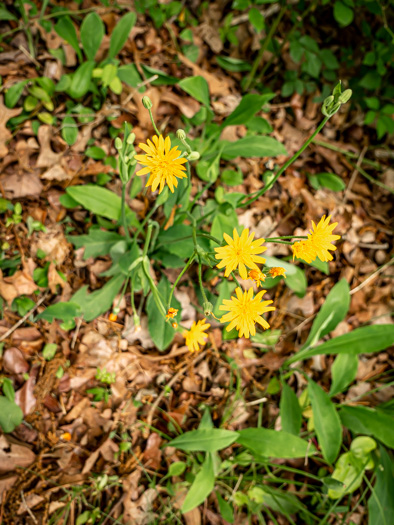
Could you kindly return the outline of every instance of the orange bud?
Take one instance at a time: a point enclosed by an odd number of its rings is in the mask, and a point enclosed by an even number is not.
[[[110,313],[109,317],[109,321],[114,322],[116,322],[117,318],[117,315],[113,313]]]

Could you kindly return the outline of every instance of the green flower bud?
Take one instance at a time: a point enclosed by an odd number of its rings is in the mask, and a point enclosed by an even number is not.
[[[213,307],[212,303],[208,302],[205,302],[203,305],[204,315],[206,316],[210,316],[212,313]]]
[[[132,133],[128,136],[127,140],[127,144],[129,145],[132,145],[134,142],[136,137],[134,133]]]
[[[189,161],[194,161],[199,159],[200,157],[200,156],[199,152],[195,151],[192,151],[187,157]]]
[[[115,315],[119,314],[120,310],[120,308],[118,307],[114,307],[112,311]]]
[[[352,95],[352,90],[348,89],[347,88],[339,97],[338,102],[342,104],[343,104],[347,103],[350,99]]]
[[[176,133],[176,135],[180,140],[184,141],[186,138],[186,134],[184,130],[180,129],[178,129]]]
[[[119,152],[122,148],[123,146],[122,139],[121,141],[120,137],[116,137],[115,142],[115,147]]]
[[[149,97],[148,96],[144,96],[142,99],[142,103],[145,108],[149,110],[150,109],[151,109],[153,105]]]

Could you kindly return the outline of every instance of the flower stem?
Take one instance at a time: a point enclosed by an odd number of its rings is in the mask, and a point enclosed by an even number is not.
[[[322,129],[327,122],[331,116],[326,116],[321,122],[314,132],[297,152],[280,168],[272,180],[251,198],[241,204],[239,207],[243,208],[248,206],[255,201],[270,189],[282,174],[301,154],[308,146],[312,142],[314,138]]]
[[[145,241],[143,252],[143,257],[145,257],[146,256],[148,251],[152,233],[153,225],[151,224],[149,224]]]
[[[153,127],[158,137],[161,135],[161,134],[158,129],[155,123],[151,109],[148,109],[148,110]]]
[[[190,266],[194,260],[196,254],[194,251],[193,253],[186,264],[186,265],[178,276],[171,289],[167,304],[167,312],[170,307],[172,298],[177,285],[184,274]]]
[[[121,206],[121,222],[123,227],[125,231],[125,235],[127,240],[130,241],[130,237],[126,216],[126,208],[125,210],[126,202],[126,183],[122,183]]]

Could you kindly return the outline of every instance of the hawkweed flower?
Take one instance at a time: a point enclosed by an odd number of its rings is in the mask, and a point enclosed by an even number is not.
[[[187,346],[191,352],[199,351],[200,345],[203,347],[206,343],[207,335],[205,332],[211,325],[205,322],[207,320],[204,318],[203,320],[199,320],[198,323],[194,322],[190,329],[190,330],[184,332],[183,334],[185,338]]]
[[[263,286],[262,285],[261,283],[265,281],[266,277],[267,276],[258,269],[256,270],[254,269],[249,271],[248,276],[249,279],[254,281],[257,287]]]
[[[309,240],[295,242],[292,246],[293,254],[293,261],[295,257],[296,258],[301,259],[308,263],[310,263],[315,260],[317,255],[314,247]]]
[[[168,136],[164,139],[161,134],[158,138],[155,134],[151,140],[147,139],[147,144],[140,143],[139,146],[147,155],[135,155],[134,158],[143,165],[146,166],[138,171],[135,175],[140,176],[151,173],[145,187],[151,186],[153,192],[159,187],[159,195],[163,190],[166,183],[173,194],[175,188],[178,184],[177,178],[182,179],[188,176],[183,172],[187,169],[182,165],[188,160],[180,156],[181,154],[177,147],[171,148],[171,141]]]
[[[270,268],[269,272],[268,272],[272,278],[274,278],[278,276],[284,276],[282,277],[286,278],[285,271],[286,271],[284,268],[280,267],[274,267]]]
[[[254,236],[254,231],[249,236],[249,229],[244,229],[240,237],[234,227],[232,239],[228,234],[224,233],[223,236],[228,245],[226,246],[215,248],[216,253],[215,258],[222,261],[216,266],[220,269],[226,266],[225,277],[228,277],[232,271],[238,267],[239,273],[242,279],[248,279],[246,267],[256,270],[259,270],[257,263],[265,264],[265,259],[257,254],[263,253],[268,248],[261,246],[265,241],[264,239],[253,240]]]
[[[178,311],[179,310],[171,307],[167,310],[166,319],[172,319],[177,316]]]
[[[239,337],[245,336],[247,339],[250,335],[255,335],[256,331],[255,324],[257,323],[267,330],[270,326],[266,320],[262,316],[263,313],[275,310],[275,307],[269,305],[274,301],[260,301],[267,290],[261,290],[254,298],[252,288],[244,292],[240,288],[236,288],[236,297],[232,296],[230,300],[223,299],[223,303],[218,309],[228,311],[220,320],[222,322],[230,322],[225,330],[230,331],[235,327],[239,332]]]
[[[331,216],[323,216],[317,225],[312,221],[312,228],[308,237],[308,241],[312,244],[317,256],[321,261],[325,262],[333,260],[333,257],[329,250],[333,251],[337,249],[331,242],[338,240],[342,237],[338,235],[332,235],[332,232],[338,224],[337,222],[330,224]]]

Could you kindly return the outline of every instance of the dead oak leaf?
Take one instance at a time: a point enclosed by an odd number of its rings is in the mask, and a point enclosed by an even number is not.
[[[34,462],[35,458],[35,454],[28,448],[17,444],[11,443],[7,440],[5,436],[0,436],[0,472],[9,472],[14,470],[18,467],[28,467]]]
[[[193,62],[183,55],[179,53],[178,56],[181,61],[188,67],[192,69],[195,76],[201,76],[208,82],[209,90],[211,95],[226,95],[230,93],[229,85],[228,81],[221,80],[217,76],[210,73]]]
[[[18,108],[10,109],[5,106],[3,102],[3,96],[0,96],[0,158],[4,158],[8,152],[8,146],[5,144],[12,138],[12,134],[6,126],[8,120],[20,114],[23,108]]]
[[[21,174],[13,173],[11,175],[7,175],[1,182],[5,193],[6,198],[13,199],[19,199],[25,197],[39,197],[43,189],[43,186],[37,174],[33,173],[25,173]]]
[[[53,131],[51,126],[44,125],[39,127],[38,132],[38,140],[40,144],[40,153],[37,160],[36,166],[39,168],[48,168],[58,163],[63,154],[64,153],[55,153],[52,149],[51,144],[51,140]]]
[[[29,295],[35,292],[38,288],[31,275],[24,269],[16,272],[10,277],[4,277],[0,269],[0,294],[7,302],[10,305],[15,298],[21,295]]]

